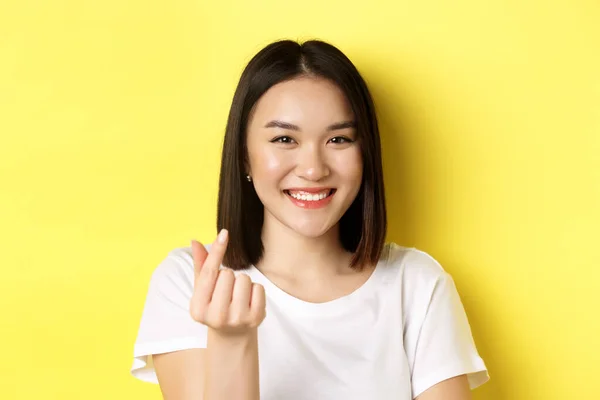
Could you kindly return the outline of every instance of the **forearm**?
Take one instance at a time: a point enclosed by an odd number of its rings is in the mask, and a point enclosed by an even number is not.
[[[207,340],[205,378],[205,389],[204,400],[259,400],[259,374],[257,333],[255,328],[251,333],[234,337],[221,335],[209,328]]]

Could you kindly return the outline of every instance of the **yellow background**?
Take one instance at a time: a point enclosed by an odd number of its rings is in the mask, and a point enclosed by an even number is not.
[[[355,62],[372,89],[381,119],[390,219],[389,240],[423,249],[436,257],[455,278],[469,316],[477,345],[489,368],[492,381],[475,391],[475,399],[600,399],[599,311],[600,139],[600,4],[594,1],[345,1],[162,1],[2,0],[0,7],[0,295],[1,323],[0,399],[159,399],[159,387],[138,382],[129,375],[132,349],[151,271],[173,247],[186,246],[193,237],[207,242],[214,237],[220,147],[230,100],[243,65],[264,45],[277,38],[322,38],[340,47]]]

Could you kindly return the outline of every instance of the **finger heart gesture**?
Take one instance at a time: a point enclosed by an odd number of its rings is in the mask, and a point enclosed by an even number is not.
[[[202,244],[196,241],[192,241],[192,251],[195,272],[194,289],[190,305],[190,313],[193,319],[225,335],[246,333],[259,326],[264,319],[266,305],[264,287],[259,284],[253,283],[247,275],[242,273],[236,277],[231,269],[220,269],[227,245],[228,237],[228,231],[223,228],[211,248],[210,255]]]

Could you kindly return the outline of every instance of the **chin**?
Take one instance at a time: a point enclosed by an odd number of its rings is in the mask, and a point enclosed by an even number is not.
[[[284,224],[295,232],[300,235],[307,238],[318,238],[326,234],[333,228],[335,224],[326,224],[307,221],[304,223],[294,223]]]
[[[295,232],[301,236],[307,238],[314,239],[319,238],[326,234],[328,230],[316,230],[298,229],[294,229]]]

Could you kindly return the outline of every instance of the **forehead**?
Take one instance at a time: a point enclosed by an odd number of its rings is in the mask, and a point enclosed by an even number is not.
[[[315,122],[351,118],[352,112],[346,97],[340,88],[334,83],[323,78],[315,77],[300,77],[292,80],[281,82],[270,88],[257,102],[252,119],[260,120],[276,118],[289,119],[299,122],[309,118]]]

